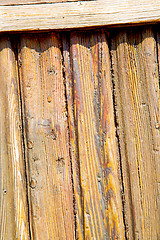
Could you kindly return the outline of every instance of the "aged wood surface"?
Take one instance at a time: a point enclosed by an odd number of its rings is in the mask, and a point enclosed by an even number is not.
[[[70,1],[74,2],[75,1],[79,1],[77,0],[1,0],[0,2],[0,6],[8,6],[19,5],[34,4],[50,3],[65,2],[70,2]]]
[[[30,194],[32,235],[32,239],[36,240],[45,239],[74,239],[73,191],[72,191],[71,172],[69,150],[69,141],[66,112],[65,93],[63,81],[62,64],[59,35],[53,33],[44,35],[25,35],[20,38],[19,59],[20,79],[22,87],[23,112],[24,116],[24,123],[26,130],[26,153],[29,166]]]
[[[157,114],[157,122],[155,126],[159,134],[159,146],[160,144],[160,82],[159,85],[159,90],[157,85],[157,89],[156,87],[159,103],[159,108]],[[158,197],[157,201],[158,205],[157,207],[160,212],[160,161],[158,161],[157,171],[157,175],[158,189]],[[160,76],[160,33],[158,30],[157,37],[157,42],[158,58],[158,62],[159,66],[158,71],[159,69],[159,78]],[[160,222],[160,215],[159,213],[157,220],[157,222]],[[160,234],[159,232],[158,238],[160,238]],[[160,157],[159,158],[160,160]]]
[[[17,71],[15,56],[11,46],[11,42],[8,37],[2,38],[1,36],[0,43],[0,140],[1,138],[0,145],[0,239],[12,239],[22,239],[26,240],[30,239],[29,235],[28,216],[28,209],[26,185],[25,172],[25,164],[23,154],[22,145],[22,136],[21,132],[22,128],[20,117],[21,108],[19,102],[18,76]]]
[[[77,31],[59,33],[23,34],[6,37],[1,35],[0,44],[0,186],[0,239],[7,240],[17,240],[86,239],[96,239],[156,240],[160,239],[160,150],[160,103],[159,90],[160,48],[160,33],[151,27],[132,28],[124,29]]]
[[[96,1],[88,1],[68,2],[64,3],[42,4],[6,6],[0,6],[0,32],[11,31],[21,31],[38,30],[61,29],[66,29],[84,27],[103,26],[107,25],[128,24],[138,23],[155,22],[159,22],[160,18],[160,0],[137,0],[133,1],[105,0],[98,0]]]
[[[120,191],[118,180],[118,168],[116,152],[115,137],[115,131],[113,109],[113,105],[110,70],[110,62],[108,44],[104,33],[100,33],[88,34],[79,32],[71,34],[70,39],[71,46],[70,53],[71,64],[73,72],[71,76],[69,68],[69,53],[67,54],[67,48],[64,44],[64,60],[66,75],[66,79],[69,121],[71,145],[73,153],[74,162],[76,158],[76,164],[73,164],[73,173],[75,185],[75,190],[77,221],[77,237],[80,239],[124,239],[124,228],[122,214]],[[77,166],[79,166],[79,175],[80,183],[77,183]],[[74,79],[71,84],[71,77]],[[81,188],[78,190],[79,184]],[[70,108],[73,104],[73,109]]]
[[[74,185],[74,203],[75,225],[75,233],[76,239],[84,239],[84,215],[83,211],[82,192],[80,174],[79,154],[77,142],[78,136],[78,132],[77,134],[74,117],[73,111],[74,113],[73,104],[73,89],[72,68],[72,61],[70,57],[70,34],[63,34],[62,42],[63,44],[63,52],[64,70],[63,68],[64,74],[64,78],[66,90],[67,111],[68,113],[68,122],[70,142],[70,153],[72,164],[72,170]]]
[[[158,206],[158,189],[159,179],[158,164],[160,157],[159,146],[160,142],[158,125],[159,117],[159,107],[158,103],[159,87],[159,83],[157,61],[156,42],[151,28],[146,28],[140,30],[136,29],[121,31],[113,36],[111,43],[112,60],[114,79],[118,129],[120,145],[122,167],[124,190],[125,212],[126,232],[127,239],[160,239],[159,221],[160,209]]]

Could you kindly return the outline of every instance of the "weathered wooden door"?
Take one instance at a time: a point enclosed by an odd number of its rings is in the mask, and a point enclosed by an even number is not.
[[[21,239],[25,240],[78,239],[123,239],[156,240],[160,239],[160,204],[159,195],[160,187],[159,116],[159,108],[160,104],[159,95],[159,31],[151,26],[145,27],[118,29],[102,29],[83,31],[11,34],[0,35],[0,185],[0,239],[7,240]]]

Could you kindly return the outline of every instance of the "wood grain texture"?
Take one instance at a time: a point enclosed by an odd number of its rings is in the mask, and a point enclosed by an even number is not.
[[[157,86],[156,90],[157,92],[159,104],[159,108],[157,114],[158,115],[157,118],[157,122],[155,126],[158,132],[159,136],[159,146],[160,144],[160,83],[159,81],[159,86]],[[160,163],[158,160],[157,172],[157,176],[158,188],[158,193],[157,206],[159,213],[160,211]],[[159,77],[160,75],[160,33],[158,30],[157,35],[157,45],[158,55],[158,59],[159,69],[158,67],[159,73]],[[160,213],[157,218],[157,221],[160,222]],[[159,232],[158,238],[160,238],[160,234]]]
[[[70,154],[72,162],[73,179],[74,187],[74,203],[75,225],[75,229],[76,239],[84,239],[84,227],[83,229],[84,221],[83,205],[82,198],[82,189],[81,184],[80,169],[79,156],[78,143],[77,145],[78,134],[76,130],[74,115],[73,98],[74,94],[73,93],[73,89],[72,68],[72,60],[70,54],[70,34],[64,34],[64,32],[62,36],[63,49],[64,73],[64,78],[66,89],[67,110],[68,114],[69,138],[70,136]]]
[[[35,4],[50,3],[65,2],[70,2],[70,1],[74,2],[79,0],[1,0],[0,2],[0,6],[9,6],[18,5]]]
[[[160,217],[160,112],[159,79],[158,72],[160,68],[160,33],[154,32],[152,27],[131,28],[107,31],[103,29],[99,30],[56,33],[32,34],[22,34],[12,43],[13,37],[0,36],[0,186],[0,239],[7,240],[41,240],[62,239],[71,240],[96,239],[156,240],[160,239],[160,231],[159,227]]]
[[[68,127],[66,113],[65,93],[63,81],[61,52],[60,49],[61,48],[60,39],[58,34],[51,33],[44,35],[25,35],[20,38],[19,59],[20,77],[22,88],[22,92],[24,120],[26,132],[26,152],[28,160],[29,169],[31,208],[32,239],[36,240],[51,239],[75,239],[74,234],[73,194],[72,190],[71,173],[69,150],[69,146]]]
[[[158,103],[159,85],[157,61],[156,42],[151,28],[145,28],[143,29],[132,29],[113,34],[111,42],[112,56],[112,60],[116,98],[117,112],[117,119],[120,145],[122,168],[124,184],[125,213],[127,236],[128,239],[159,239],[159,224],[158,217],[160,213],[157,202],[159,177],[157,171],[158,162],[160,158],[159,145],[160,144],[159,131],[156,127],[159,116],[159,107]]]
[[[21,107],[19,101],[18,77],[15,56],[11,46],[11,42],[9,38],[6,37],[2,38],[1,36],[0,41],[0,140],[1,138],[0,145],[0,239],[6,240],[7,239],[13,240],[15,239],[19,240],[21,239],[26,240],[30,239],[29,235],[28,212],[27,193],[26,188],[25,165],[23,154],[22,145],[22,126],[20,118]]]
[[[70,122],[69,126],[71,139],[71,145],[74,157],[73,160],[73,173],[75,185],[75,190],[77,221],[77,235],[78,239],[124,239],[124,231],[120,193],[117,169],[118,170],[115,141],[115,131],[113,109],[113,105],[110,70],[110,62],[108,44],[104,33],[83,33],[72,33],[70,37],[70,44],[71,48],[70,52],[71,66],[73,71],[72,76],[69,71],[67,56],[66,54],[67,48],[65,49],[64,60],[66,75],[66,79],[68,106],[74,107],[68,111]],[[77,184],[77,164],[79,167],[79,176],[81,189],[77,190],[80,183]],[[75,131],[75,136],[73,132],[73,124]],[[71,77],[73,81],[71,84]]]
[[[127,24],[153,22],[159,22],[160,18],[160,0],[137,0],[133,1],[105,0],[99,0],[97,1],[91,1],[69,2],[64,3],[44,4],[27,5],[13,6],[0,6],[0,32],[13,31],[23,31],[38,30],[61,29],[69,29],[83,27],[104,26],[108,25]]]

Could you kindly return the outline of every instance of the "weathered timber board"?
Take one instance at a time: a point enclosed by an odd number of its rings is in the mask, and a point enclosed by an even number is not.
[[[0,239],[22,239],[26,240],[30,239],[29,235],[28,212],[27,193],[26,188],[25,167],[25,163],[24,159],[22,145],[23,147],[21,116],[21,108],[19,99],[18,78],[17,66],[16,64],[15,55],[12,48],[10,39],[7,37],[3,38],[0,38]]]
[[[27,35],[21,36],[19,50],[19,67],[23,106],[24,124],[26,131],[26,151],[29,167],[29,171],[28,175],[30,180],[30,201],[32,233],[32,239],[38,240],[43,239],[74,239],[73,193],[72,189],[71,172],[69,150],[69,141],[66,112],[65,93],[62,70],[62,61],[60,47],[60,39],[58,34],[53,33],[44,35]]]
[[[72,60],[70,56],[70,34],[63,34],[62,43],[63,48],[64,74],[64,80],[66,91],[67,110],[68,114],[68,122],[70,141],[70,154],[72,162],[72,172],[74,184],[74,203],[75,225],[75,235],[76,239],[84,239],[84,214],[82,196],[82,190],[80,176],[80,172],[79,153],[77,141],[78,135],[76,129],[74,117],[74,110],[73,106],[74,102],[73,97],[73,87],[74,83],[72,77]]]
[[[155,126],[157,130],[158,134],[158,151],[160,147],[160,79],[159,81],[159,86],[156,87],[157,95],[159,103],[159,107],[157,113],[157,122]],[[157,152],[158,157],[157,159],[158,163],[157,170],[157,179],[158,189],[158,193],[157,206],[159,213],[160,211],[160,163],[159,158],[160,160],[159,152]],[[159,69],[158,67],[159,73],[159,79],[160,77],[160,31],[158,31],[157,34],[157,45],[158,55],[158,59]],[[157,222],[160,222],[160,213],[157,218]],[[160,238],[160,234],[159,232],[158,238]]]
[[[158,194],[158,162],[160,158],[159,146],[160,142],[159,135],[159,131],[156,126],[159,116],[159,108],[158,101],[159,87],[158,68],[157,59],[156,42],[152,28],[146,28],[142,29],[132,29],[115,33],[111,39],[111,46],[113,73],[114,78],[115,90],[116,110],[121,157],[123,182],[124,186],[124,195],[126,235],[128,239],[159,239],[160,235],[159,220],[160,211],[157,204]]]
[[[13,31],[20,31],[41,30],[62,29],[66,29],[90,27],[111,25],[140,23],[153,22],[159,22],[160,18],[160,0],[140,0],[130,1],[108,0],[98,0],[96,1],[87,1],[69,2],[59,3],[41,4],[6,6],[0,6],[0,32]]]
[[[159,109],[160,105],[158,67],[160,47],[159,33],[153,31],[152,27],[144,27],[110,31],[102,30],[56,33],[34,34],[22,34],[13,42],[7,37],[1,37],[0,44],[0,138],[0,204],[1,212],[0,239],[23,239],[27,240],[62,239],[126,239],[159,240],[160,236],[159,224],[160,220],[160,154],[159,147],[160,143],[159,124],[160,116]]]
[[[112,87],[110,69],[110,60],[108,43],[104,32],[84,33],[75,33],[70,35],[70,53],[66,54],[67,48],[64,44],[64,61],[67,93],[70,135],[71,144],[75,162],[75,158],[77,165],[73,164],[73,174],[75,182],[77,183],[77,166],[79,167],[80,191],[76,183],[75,187],[75,198],[77,205],[77,236],[80,239],[124,239],[124,229],[122,213],[122,207],[118,177],[118,167],[116,151],[115,132],[112,92]],[[69,63],[72,68],[72,75],[70,74]],[[83,224],[83,233],[81,227]]]
[[[79,0],[1,0],[0,2],[0,6],[7,6],[20,5],[24,5],[29,4],[27,5],[34,4],[42,4],[51,3],[64,2],[68,2],[73,1],[71,2],[77,1]]]

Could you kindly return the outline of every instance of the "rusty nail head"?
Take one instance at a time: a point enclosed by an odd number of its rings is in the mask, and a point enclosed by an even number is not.
[[[50,104],[51,100],[51,97],[49,96],[48,95],[47,100]]]

